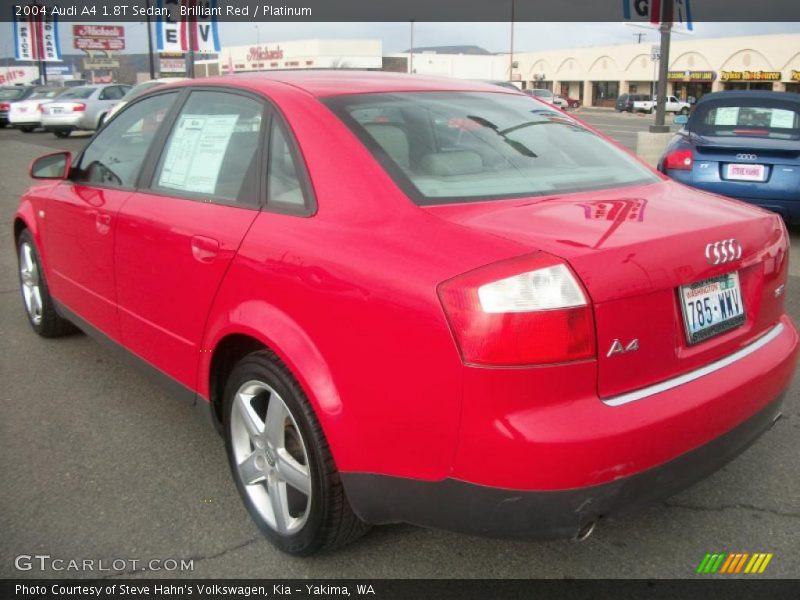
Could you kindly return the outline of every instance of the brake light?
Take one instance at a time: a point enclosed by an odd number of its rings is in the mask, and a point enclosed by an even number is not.
[[[676,150],[670,153],[665,157],[663,165],[664,169],[681,170],[691,170],[693,163],[693,155],[691,149],[682,149],[680,150]]]
[[[4,103],[0,103],[0,110],[5,111],[9,111],[10,109],[10,103],[2,102]]]
[[[486,266],[444,282],[438,286],[438,294],[465,363],[500,366],[550,364],[593,358],[596,353],[593,315],[586,294],[568,266],[560,259],[544,253],[537,253]]]
[[[73,103],[72,106],[72,111],[75,112],[84,112],[86,107],[86,105],[82,103]]]

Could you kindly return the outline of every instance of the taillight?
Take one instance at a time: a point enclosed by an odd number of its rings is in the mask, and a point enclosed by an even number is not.
[[[464,361],[470,364],[505,366],[548,364],[592,358],[596,353],[593,315],[586,294],[568,266],[559,259],[543,252],[504,261],[477,269],[442,283],[438,288],[438,293]]]
[[[72,106],[72,111],[75,112],[84,112],[86,107],[86,105],[82,103],[73,103]]]
[[[5,111],[9,111],[10,109],[10,103],[7,103],[3,102],[5,103],[0,103],[0,110]]]
[[[665,169],[678,170],[691,170],[693,163],[693,155],[691,149],[682,149],[680,150],[676,150],[667,154],[664,160],[663,167]]]

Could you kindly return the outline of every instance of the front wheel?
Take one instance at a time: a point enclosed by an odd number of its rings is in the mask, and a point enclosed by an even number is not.
[[[55,130],[53,132],[55,136],[61,138],[68,138],[71,132],[70,130]]]
[[[59,337],[77,330],[70,322],[57,315],[53,301],[50,295],[36,247],[30,232],[26,229],[20,234],[17,247],[18,253],[20,288],[25,309],[31,326],[38,335],[48,338]]]
[[[322,550],[341,546],[360,537],[369,528],[352,511],[321,427],[306,396],[288,369],[270,351],[264,350],[249,354],[235,366],[228,379],[225,391],[224,429],[230,468],[238,490],[251,516],[270,541],[283,552],[296,555],[309,555]]]
[[[686,107],[682,107],[684,108],[681,108],[680,113],[682,115],[688,115],[689,111],[690,110]]]

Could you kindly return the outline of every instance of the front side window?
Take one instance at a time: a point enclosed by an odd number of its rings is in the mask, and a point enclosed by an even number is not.
[[[210,91],[196,91],[191,93],[172,129],[155,174],[154,187],[170,193],[197,194],[229,202],[258,205],[257,182],[258,152],[263,116],[263,104],[259,101],[233,93]]]
[[[132,105],[107,124],[97,135],[85,150],[75,171],[73,180],[88,185],[107,187],[133,187],[142,164],[159,126],[176,97],[177,93],[169,93],[152,97]]]
[[[356,134],[412,200],[419,204],[471,201],[577,192],[656,182],[659,178],[628,155],[560,111],[548,108],[521,95],[478,92],[417,92],[370,94],[332,97],[325,102]]]

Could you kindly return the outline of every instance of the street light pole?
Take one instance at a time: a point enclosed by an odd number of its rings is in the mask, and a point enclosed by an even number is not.
[[[514,49],[514,33],[515,11],[515,0],[511,0],[511,11],[510,34],[510,41],[509,64],[509,81],[513,81]]]
[[[150,12],[151,4],[151,0],[146,0],[146,6],[147,10],[146,19],[148,50],[150,80],[155,79],[155,64],[153,50],[153,44]]]
[[[409,74],[413,74],[413,66],[414,44],[414,21],[413,18],[410,22],[410,37],[409,60]]]

